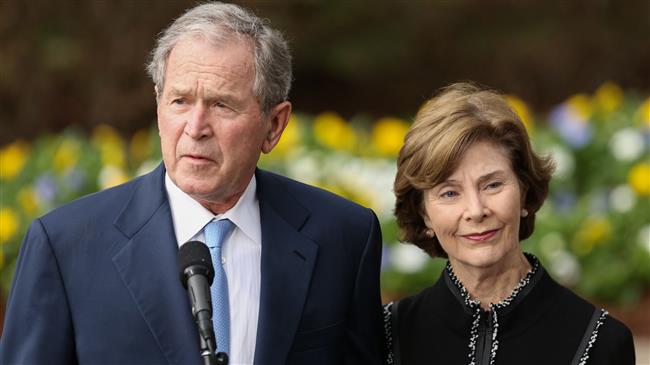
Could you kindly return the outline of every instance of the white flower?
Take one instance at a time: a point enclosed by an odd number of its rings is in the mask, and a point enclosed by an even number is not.
[[[609,203],[613,210],[621,213],[625,213],[633,208],[636,202],[636,196],[634,192],[629,185],[625,184],[621,184],[611,191],[609,195]]]
[[[614,157],[621,161],[631,161],[635,160],[643,153],[644,147],[644,140],[642,134],[637,130],[633,128],[625,128],[616,132],[609,141],[609,147]]]
[[[400,243],[392,245],[391,254],[388,256],[391,258],[390,263],[396,270],[402,273],[414,273],[420,271],[431,258],[423,251],[416,246],[409,244],[398,244]]]
[[[641,246],[642,247],[646,249],[649,254],[650,254],[650,224],[644,226],[639,230],[638,235],[638,242]]]
[[[580,266],[578,261],[575,256],[564,250],[556,251],[550,258],[550,263],[549,270],[558,281],[567,286],[572,286],[579,282],[580,275]]]
[[[540,240],[540,248],[542,255],[547,257],[551,257],[558,252],[565,250],[566,243],[562,235],[558,232],[551,232],[544,235]]]
[[[547,153],[550,153],[556,164],[555,176],[558,178],[563,178],[570,177],[573,172],[575,168],[575,160],[573,156],[567,149],[562,146],[558,145],[553,145],[548,149]]]
[[[129,178],[123,169],[120,168],[113,165],[105,165],[100,171],[98,178],[98,183],[101,190],[106,189],[126,182]]]
[[[145,161],[141,164],[136,172],[136,176],[141,176],[152,171],[153,170],[159,165],[160,161],[161,160],[148,160],[146,161]]]
[[[288,175],[293,178],[302,181],[317,181],[319,177],[319,173],[320,169],[318,165],[317,157],[312,153],[303,150],[292,162],[287,165]]]

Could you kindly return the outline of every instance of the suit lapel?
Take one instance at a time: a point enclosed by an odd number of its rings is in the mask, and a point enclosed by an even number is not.
[[[300,234],[299,229],[308,218],[309,212],[295,201],[285,190],[281,183],[267,173],[258,170],[256,174],[258,183],[258,194],[262,234],[261,277],[260,310],[259,315],[255,359],[255,364],[278,364],[285,363],[301,318],[302,311],[308,292],[311,275],[316,261],[318,246],[312,241]]]
[[[140,179],[137,187],[122,212],[115,220],[115,226],[127,236],[127,241],[113,258],[114,265],[131,295],[142,316],[148,325],[160,348],[169,363],[200,363],[198,339],[186,293],[181,284],[177,272],[177,249],[169,205],[164,188],[164,169],[161,164],[156,170]]]

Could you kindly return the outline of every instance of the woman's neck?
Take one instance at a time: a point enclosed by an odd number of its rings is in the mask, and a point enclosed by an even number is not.
[[[510,258],[505,258],[499,263],[489,267],[473,267],[450,258],[450,262],[454,273],[469,293],[472,299],[480,301],[481,308],[488,311],[490,304],[495,304],[500,302],[508,297],[522,278],[531,270],[531,266],[522,251],[519,251]]]

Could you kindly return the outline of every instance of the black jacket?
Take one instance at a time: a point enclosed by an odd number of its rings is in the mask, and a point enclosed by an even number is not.
[[[448,265],[436,283],[418,294],[395,303],[388,304],[385,308],[388,353],[388,363],[407,364],[473,364],[529,364],[614,364],[618,365],[635,364],[633,338],[628,328],[622,323],[573,293],[553,280],[533,256],[529,255],[533,270],[510,297],[489,311],[484,311],[470,299]]]

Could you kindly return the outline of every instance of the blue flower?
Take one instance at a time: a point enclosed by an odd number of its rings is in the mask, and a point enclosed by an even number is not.
[[[52,176],[48,174],[44,174],[39,177],[35,183],[35,190],[38,198],[44,205],[49,206],[54,200],[57,194],[58,190],[56,183]]]
[[[592,134],[592,129],[588,120],[572,107],[566,103],[558,106],[552,110],[549,117],[551,125],[564,140],[571,146],[577,149],[582,147],[590,141]]]
[[[571,213],[572,210],[576,203],[576,194],[570,190],[559,189],[552,194],[552,200],[556,208],[559,213]]]

